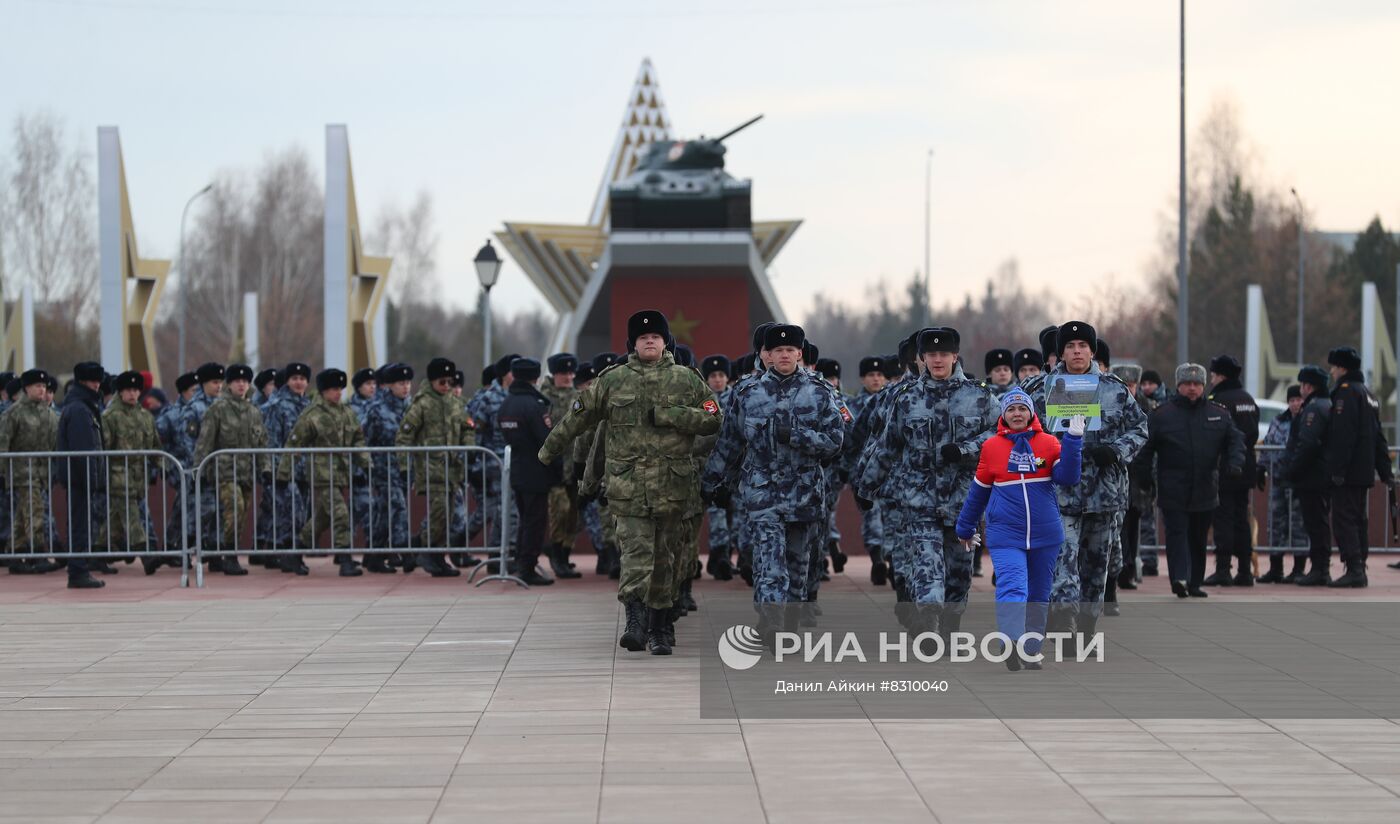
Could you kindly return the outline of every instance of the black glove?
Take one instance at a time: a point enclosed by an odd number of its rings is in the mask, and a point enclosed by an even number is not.
[[[571,467],[572,474],[571,479],[574,484],[576,484],[583,480],[586,472],[586,464],[582,462],[572,462]]]
[[[1387,487],[1391,487],[1392,488],[1396,486],[1396,478],[1392,475],[1380,477],[1381,483]]]
[[[1256,469],[1256,474],[1255,485],[1258,490],[1263,491],[1267,485],[1267,478],[1268,474],[1266,468],[1262,466],[1258,466]]]
[[[579,493],[577,500],[579,508],[584,507],[592,503],[598,499],[598,493],[596,492],[586,494],[584,493]]]
[[[729,487],[721,486],[713,489],[709,493],[707,502],[709,506],[722,509],[727,508],[731,501],[732,496]]]
[[[1119,462],[1119,458],[1117,454],[1111,447],[1103,445],[1090,447],[1089,453],[1091,458],[1098,467],[1106,467],[1114,465]]]
[[[270,471],[264,470],[260,476],[263,486],[272,486],[274,481],[272,472]]]
[[[868,512],[875,506],[873,501],[858,494],[854,494],[855,501],[860,511],[864,512]]]
[[[791,444],[792,426],[790,420],[783,418],[778,418],[774,424],[774,435],[777,443],[784,445]]]
[[[954,443],[946,443],[940,449],[940,456],[945,464],[960,463],[962,459],[962,453],[958,444]]]
[[[605,493],[601,490],[598,494],[596,499],[599,506],[606,508],[608,504],[608,500]]]

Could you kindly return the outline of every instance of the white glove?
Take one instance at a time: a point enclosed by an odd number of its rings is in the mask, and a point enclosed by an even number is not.
[[[978,533],[974,533],[970,538],[961,540],[965,552],[974,552],[977,547],[981,545],[982,539],[981,535]]]
[[[1078,437],[1082,437],[1085,432],[1087,424],[1086,416],[1080,415],[1074,415],[1069,420],[1067,432],[1071,435]]]

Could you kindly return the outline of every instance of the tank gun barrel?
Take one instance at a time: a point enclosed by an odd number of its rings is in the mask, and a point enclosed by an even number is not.
[[[732,129],[720,136],[714,139],[716,143],[721,143],[725,140],[762,119],[765,114],[760,114]]]

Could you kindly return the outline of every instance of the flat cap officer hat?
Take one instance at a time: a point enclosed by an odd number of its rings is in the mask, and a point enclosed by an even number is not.
[[[1210,359],[1210,363],[1209,370],[1224,378],[1238,378],[1244,369],[1233,355],[1217,355]]]
[[[254,379],[253,383],[256,388],[260,389],[270,383],[275,383],[278,375],[278,370],[271,368],[266,368],[257,373]]]
[[[229,382],[240,380],[251,382],[254,376],[254,373],[251,367],[245,364],[232,364],[225,368],[224,374],[225,380]]]
[[[828,358],[823,358],[816,361],[815,368],[818,373],[825,378],[840,378],[841,374],[841,367],[838,361]]]
[[[732,365],[729,359],[725,356],[721,354],[716,354],[705,357],[702,361],[700,370],[703,376],[707,377],[715,372],[722,372],[729,376]]]
[[[117,392],[130,389],[141,390],[144,388],[144,381],[139,371],[129,370],[119,374],[113,379],[112,384],[113,390]]]
[[[456,370],[454,362],[446,358],[440,357],[435,357],[427,364],[426,374],[429,381],[435,381],[444,378],[453,378]]]
[[[375,371],[369,368],[363,368],[356,371],[351,380],[353,387],[358,390],[364,383],[373,380],[377,381]]]
[[[1318,366],[1309,364],[1302,367],[1298,372],[1297,379],[1300,384],[1306,384],[1311,385],[1320,390],[1324,391],[1327,389],[1330,379],[1328,374],[1325,370]]]
[[[764,347],[764,342],[766,334],[769,328],[777,324],[773,322],[764,322],[755,327],[752,338],[754,352],[761,351]]]
[[[1002,348],[989,350],[984,357],[984,372],[990,374],[991,370],[996,367],[1003,366],[1011,368],[1013,364],[1013,354],[1010,349]]]
[[[858,374],[862,377],[873,372],[883,372],[883,356],[866,356],[859,361],[858,368]]]
[[[347,377],[345,372],[337,368],[326,368],[317,374],[315,378],[316,386],[318,392],[323,392],[334,389],[344,389],[347,384]]]
[[[307,379],[311,379],[312,375],[310,366],[303,362],[293,362],[286,365],[283,370],[284,380],[299,376]]]
[[[1327,363],[1352,371],[1360,369],[1362,364],[1360,355],[1355,348],[1348,346],[1341,346],[1331,350],[1327,357]]]
[[[196,369],[195,374],[197,383],[202,384],[212,381],[224,379],[225,371],[223,365],[215,362],[207,362]]]
[[[927,353],[936,352],[958,353],[960,349],[960,336],[956,329],[948,327],[931,327],[920,332],[918,340],[918,352],[920,356]]]
[[[547,364],[551,374],[565,374],[577,372],[578,363],[578,359],[574,354],[566,352],[561,352],[550,356],[547,360]]]
[[[1205,384],[1207,380],[1207,371],[1205,367],[1199,364],[1187,362],[1178,366],[1175,371],[1175,380],[1177,385],[1190,382]]]
[[[36,384],[47,383],[49,376],[43,369],[30,369],[23,372],[20,378],[21,389]]]
[[[763,348],[769,350],[785,346],[795,347],[801,350],[805,341],[805,332],[800,326],[789,324],[774,324],[764,333]]]
[[[1012,360],[1013,372],[1018,374],[1023,366],[1032,365],[1040,369],[1044,369],[1044,357],[1040,350],[1032,348],[1024,348],[1015,353]]]
[[[74,366],[74,379],[81,382],[102,381],[106,376],[106,372],[100,364],[92,361],[85,361],[79,363]]]
[[[538,380],[541,374],[541,366],[538,360],[521,356],[511,363],[511,373],[514,379],[528,383]]]
[[[1067,344],[1072,341],[1078,340],[1086,342],[1092,351],[1097,349],[1097,339],[1095,330],[1091,325],[1083,321],[1070,321],[1060,326],[1057,331],[1055,349],[1057,356],[1062,356]]]
[[[663,313],[653,309],[648,309],[637,312],[630,316],[627,322],[627,347],[630,351],[635,348],[636,340],[644,334],[659,334],[667,344],[672,343],[672,338],[667,319]]]

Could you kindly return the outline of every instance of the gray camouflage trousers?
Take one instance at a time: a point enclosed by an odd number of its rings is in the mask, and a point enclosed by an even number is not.
[[[1051,596],[1052,603],[1063,604],[1087,603],[1095,618],[1101,613],[1102,605],[1115,537],[1121,530],[1121,513],[1088,513],[1074,514],[1062,513],[1065,541],[1055,565]]]
[[[883,507],[877,500],[870,510],[861,513],[861,533],[863,543],[871,557],[872,562],[878,562],[884,560],[883,554],[884,538]]]
[[[580,514],[591,543],[596,551],[600,550],[604,547],[606,542],[603,530],[599,507],[596,501],[592,501],[580,508]]]
[[[812,547],[825,533],[825,521],[789,522],[763,519],[749,521],[747,533],[752,553],[752,565],[754,581],[755,604],[798,603],[808,600]]]
[[[708,527],[708,544],[711,549],[731,547],[731,539],[728,516],[726,510],[718,507],[709,507],[706,511],[706,515]]]

